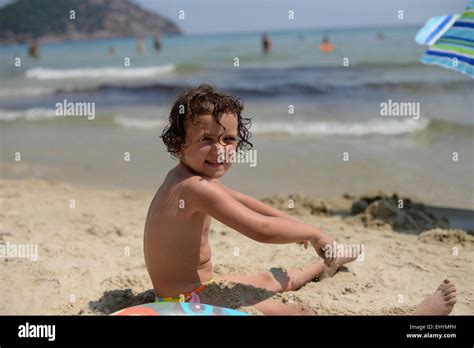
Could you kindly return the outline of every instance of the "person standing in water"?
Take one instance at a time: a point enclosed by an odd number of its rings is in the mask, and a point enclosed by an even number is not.
[[[37,41],[35,39],[33,42],[29,44],[28,49],[28,54],[31,58],[38,59],[39,57],[39,46]]]
[[[272,43],[267,33],[264,33],[262,36],[262,44],[263,52],[265,53],[269,53],[271,49],[272,45]]]
[[[156,51],[160,51],[162,46],[161,41],[161,36],[159,34],[154,36],[154,47]]]
[[[326,35],[324,35],[322,39],[322,41],[319,47],[320,51],[323,52],[327,53],[332,52],[335,48],[335,46],[331,43],[329,41],[329,37]]]

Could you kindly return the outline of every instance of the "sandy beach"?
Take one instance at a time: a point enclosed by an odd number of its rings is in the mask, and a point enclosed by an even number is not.
[[[0,314],[54,314],[67,315],[90,314],[104,315],[129,306],[153,301],[152,286],[146,270],[143,255],[143,229],[146,213],[154,192],[114,190],[100,190],[69,185],[56,181],[34,180],[0,180],[0,242],[3,246],[0,262]],[[443,279],[449,278],[457,285],[458,299],[453,315],[474,314],[474,288],[472,284],[474,237],[461,230],[450,229],[447,221],[432,216],[420,205],[401,197],[378,194],[361,197],[350,196],[316,199],[300,195],[277,194],[263,201],[286,211],[303,221],[324,229],[340,243],[363,243],[365,256],[343,268],[333,278],[312,282],[297,291],[275,296],[282,301],[296,301],[304,303],[322,315],[354,315],[401,314],[406,313],[425,296],[432,293]],[[319,260],[314,251],[297,245],[268,245],[255,242],[213,220],[210,238],[216,274],[246,274],[276,268],[300,267]],[[234,284],[217,284],[214,293],[226,295],[225,305],[256,314],[254,310],[243,306],[247,290]],[[37,246],[37,254],[21,258],[16,254],[21,246]],[[401,198],[406,202],[403,211],[397,209],[391,202]],[[295,203],[294,209],[287,209],[287,201],[291,198]]]

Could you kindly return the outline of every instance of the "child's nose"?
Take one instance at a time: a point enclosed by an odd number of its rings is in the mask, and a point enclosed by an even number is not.
[[[220,150],[226,149],[225,148],[225,144],[223,144],[219,141],[215,141],[213,144],[213,149]]]
[[[226,146],[218,141],[216,141],[215,143],[214,141],[212,148],[212,152],[216,154],[220,154],[220,153],[225,151]]]

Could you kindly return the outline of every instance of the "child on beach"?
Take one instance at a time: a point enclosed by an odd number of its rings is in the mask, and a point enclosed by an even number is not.
[[[252,147],[249,130],[250,120],[242,116],[243,104],[239,99],[219,91],[209,85],[203,85],[185,92],[176,99],[171,111],[168,125],[163,132],[162,137],[168,152],[180,161],[167,175],[151,203],[146,220],[144,240],[145,261],[154,289],[157,301],[181,301],[213,303],[213,298],[199,296],[213,282],[226,281],[267,290],[276,293],[297,290],[309,282],[333,275],[339,267],[353,260],[358,256],[339,258],[327,252],[334,242],[332,238],[321,230],[296,220],[282,212],[244,194],[225,187],[219,180],[232,166],[226,154]],[[232,275],[218,276],[213,273],[210,244],[208,239],[211,217],[259,243],[281,244],[298,243],[312,246],[321,260],[300,269],[292,269],[279,273],[268,271],[250,275]],[[450,281],[445,280],[434,293],[421,302],[412,313],[416,315],[448,315],[456,302],[456,289]],[[266,315],[315,314],[311,309],[268,298],[251,302],[253,307]]]

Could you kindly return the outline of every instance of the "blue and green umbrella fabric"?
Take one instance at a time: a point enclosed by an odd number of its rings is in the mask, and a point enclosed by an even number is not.
[[[474,0],[470,0],[469,4],[465,12],[460,16],[446,16],[436,17],[430,20],[419,32],[416,39],[418,43],[427,44],[432,44],[428,50],[421,59],[422,63],[436,65],[462,72],[474,79]],[[435,42],[436,37],[439,37]]]
[[[455,14],[453,15],[445,15],[433,17],[428,20],[425,24],[418,32],[414,40],[420,45],[431,46],[450,28],[461,15],[459,14]]]

